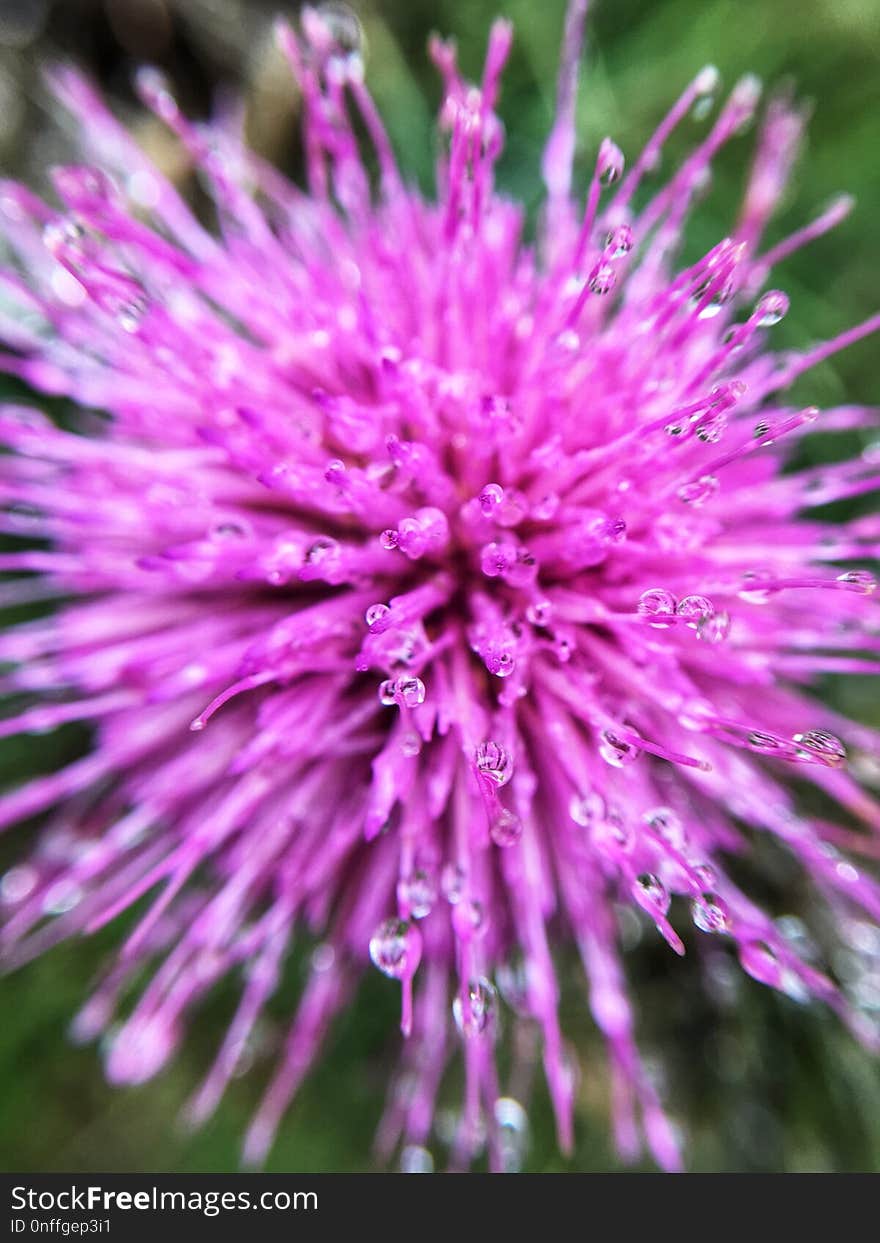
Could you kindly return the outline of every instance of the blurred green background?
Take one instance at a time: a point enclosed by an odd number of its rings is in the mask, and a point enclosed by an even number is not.
[[[772,86],[790,80],[814,109],[808,140],[788,196],[770,230],[770,241],[801,225],[841,189],[856,195],[856,212],[833,234],[786,262],[774,280],[792,296],[792,311],[775,332],[777,344],[795,346],[833,334],[880,306],[880,87],[880,3],[864,0],[596,0],[589,26],[586,81],[579,104],[581,169],[604,134],[611,133],[631,160],[682,85],[707,61],[717,64],[727,85],[750,69]],[[690,1167],[699,1170],[877,1170],[880,1166],[880,1069],[827,1014],[780,997],[733,971],[723,951],[695,943],[683,964],[631,927],[628,961],[633,987],[641,1000],[642,1041],[687,1141]],[[61,947],[27,969],[0,981],[0,1168],[7,1170],[231,1171],[237,1167],[238,1141],[270,1067],[267,1055],[233,1087],[214,1121],[196,1137],[183,1134],[174,1119],[209,1060],[234,997],[231,988],[216,996],[194,1022],[192,1038],[169,1071],[141,1089],[111,1090],[103,1083],[96,1051],[69,1046],[65,1027],[118,933]],[[164,65],[190,111],[204,114],[219,90],[245,92],[252,141],[284,166],[293,163],[296,100],[270,42],[270,16],[298,6],[220,0],[0,0],[0,161],[4,172],[42,182],[48,165],[71,157],[38,82],[44,59],[73,56],[88,66],[160,161],[174,163],[161,135],[137,110],[130,89],[130,70],[143,59]],[[501,102],[509,138],[500,171],[501,187],[536,209],[541,197],[538,162],[551,111],[564,0],[374,0],[357,5],[368,39],[368,76],[405,169],[429,187],[438,86],[423,50],[430,30],[456,35],[466,71],[478,74],[489,22],[499,12],[515,21],[516,40]],[[396,1051],[396,991],[372,977],[329,1041],[324,1062],[294,1103],[269,1161],[270,1170],[372,1170],[371,1141]],[[619,1169],[607,1137],[607,1094],[602,1050],[586,1018],[578,967],[563,961],[565,1024],[581,1064],[577,1152],[570,1163],[557,1156],[544,1090],[535,1089],[528,1170]],[[878,401],[876,343],[869,340],[824,364],[798,385],[810,402]],[[754,135],[745,135],[724,152],[689,237],[693,252],[706,249],[730,229]],[[4,744],[0,751],[4,784],[57,764],[83,744],[74,730]],[[809,916],[809,898],[787,861],[765,848],[755,866],[779,911]],[[294,1002],[308,959],[295,953],[265,1029],[263,1053],[268,1055]],[[858,717],[880,721],[872,686],[864,681],[829,684],[827,693]],[[690,121],[670,145],[665,167],[671,167],[706,125]],[[0,870],[26,845],[27,828],[3,842]],[[813,455],[838,451],[817,438]]]

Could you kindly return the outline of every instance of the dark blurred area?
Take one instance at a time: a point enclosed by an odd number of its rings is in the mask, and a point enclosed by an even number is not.
[[[835,233],[789,259],[774,279],[793,301],[776,343],[792,347],[833,335],[880,305],[880,186],[876,172],[880,143],[880,3],[869,0],[595,0],[591,19],[586,79],[579,108],[583,168],[604,133],[613,134],[631,161],[684,83],[706,62],[717,63],[728,88],[747,69],[773,84],[791,80],[814,107],[809,139],[790,192],[770,232],[770,244],[813,217],[837,191],[853,192],[857,210]],[[880,1170],[880,1069],[829,1014],[777,995],[739,974],[726,953],[691,936],[686,961],[678,962],[634,921],[623,924],[631,982],[642,1012],[641,1044],[687,1138],[690,1167],[705,1170]],[[105,1086],[95,1049],[74,1049],[65,1038],[66,1026],[118,935],[112,930],[95,941],[65,945],[0,984],[0,1169],[234,1171],[240,1138],[301,985],[308,954],[296,955],[255,1051],[253,1073],[235,1082],[215,1120],[198,1136],[185,1135],[175,1123],[182,1105],[212,1056],[234,1000],[232,986],[220,991],[195,1020],[191,1039],[170,1070],[142,1088],[118,1091]],[[0,165],[2,173],[44,186],[49,165],[75,159],[68,131],[41,83],[45,63],[72,58],[88,70],[155,160],[184,185],[189,173],[181,153],[157,121],[145,116],[131,89],[132,72],[143,61],[163,67],[186,111],[204,117],[224,99],[244,98],[250,142],[293,175],[297,166],[297,94],[270,34],[276,13],[294,18],[300,5],[261,0],[0,0]],[[537,164],[551,114],[564,0],[372,0],[355,5],[367,35],[367,77],[407,176],[430,187],[433,114],[440,90],[423,49],[432,29],[457,36],[465,71],[477,75],[489,25],[498,12],[513,19],[517,35],[500,107],[509,133],[500,173],[502,188],[535,210],[542,194]],[[296,1100],[270,1159],[270,1170],[371,1169],[371,1140],[397,1050],[394,991],[372,977],[329,1041],[324,1063]],[[528,1170],[618,1169],[608,1137],[608,1095],[603,1050],[588,1020],[579,967],[562,959],[565,1025],[581,1065],[577,1151],[569,1163],[557,1154],[545,1093],[536,1081]],[[827,362],[799,382],[798,395],[815,404],[878,401],[877,345],[869,340]],[[745,135],[720,156],[711,190],[696,214],[689,244],[696,254],[718,241],[734,221],[754,135]],[[765,845],[745,881],[782,916],[810,923],[810,900],[793,865]],[[0,754],[3,782],[62,763],[83,739],[63,730],[59,736],[4,742]],[[866,680],[829,683],[822,691],[852,715],[880,724],[875,690]],[[670,145],[667,169],[702,135],[700,123],[690,121]],[[0,873],[27,843],[21,831],[1,847]],[[856,449],[816,438],[813,457]],[[877,933],[876,1009],[880,1011],[880,938]]]

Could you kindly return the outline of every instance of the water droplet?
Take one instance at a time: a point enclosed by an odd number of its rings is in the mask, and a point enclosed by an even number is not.
[[[346,55],[361,52],[365,41],[363,29],[360,19],[354,9],[340,0],[326,0],[313,10],[327,30],[333,42],[335,51]]]
[[[434,1160],[429,1150],[419,1145],[407,1145],[401,1150],[400,1161],[400,1171],[405,1174],[430,1174],[434,1172]]]
[[[369,942],[369,954],[374,965],[385,975],[391,978],[400,979],[411,977],[415,972],[421,956],[421,936],[416,927],[406,921],[395,917],[383,921],[376,930]]]
[[[581,339],[577,333],[572,329],[565,329],[556,335],[553,342],[558,348],[566,353],[573,353],[580,349],[581,343]]]
[[[813,939],[805,923],[798,917],[794,915],[785,915],[775,918],[774,923],[777,930],[799,957],[806,961],[817,962],[820,957],[819,947]]]
[[[700,885],[704,890],[712,890],[717,882],[717,876],[715,870],[709,863],[704,862],[693,865],[693,872],[696,879]]]
[[[615,286],[617,277],[616,272],[612,265],[606,262],[598,262],[591,271],[588,280],[589,289],[596,295],[603,296],[609,293]]]
[[[708,65],[700,73],[695,82],[696,97],[691,109],[691,117],[698,122],[704,120],[712,110],[720,81],[720,73],[714,65]]]
[[[710,475],[705,475],[684,485],[678,489],[677,496],[682,502],[695,507],[700,507],[717,493],[720,485],[717,477]]]
[[[513,759],[502,745],[490,740],[480,743],[477,747],[475,753],[475,762],[479,773],[499,786],[505,785],[511,778],[513,771]]]
[[[609,806],[602,815],[596,818],[590,828],[590,839],[596,849],[613,855],[629,851],[635,843],[635,834],[631,825],[626,821],[618,808]]]
[[[739,949],[739,960],[744,971],[754,979],[764,984],[777,987],[781,984],[783,976],[783,970],[775,953],[769,945],[761,941],[754,941],[742,944]]]
[[[877,581],[874,575],[867,571],[861,570],[850,570],[838,576],[836,580],[857,594],[870,595],[876,590]]]
[[[655,874],[646,872],[637,876],[632,886],[632,893],[638,904],[650,914],[657,913],[665,915],[669,908],[671,900],[670,895],[666,887]]]
[[[546,627],[550,622],[552,618],[553,608],[550,600],[538,600],[533,602],[526,608],[526,618],[533,625],[539,627]]]
[[[695,629],[703,619],[711,618],[714,614],[714,605],[704,596],[696,594],[684,597],[678,604],[676,608],[676,614],[686,620],[687,624]]]
[[[66,259],[74,265],[82,261],[85,257],[84,241],[86,236],[86,230],[80,222],[69,217],[48,222],[44,227],[42,233],[43,243],[53,256]]]
[[[604,729],[600,736],[599,753],[602,759],[611,766],[622,768],[635,761],[641,753],[640,749],[635,743],[624,740],[614,730]],[[629,733],[636,734],[632,727],[627,727]]]
[[[658,807],[644,813],[643,820],[649,829],[669,843],[673,848],[680,850],[686,845],[687,839],[686,831],[678,814],[672,809],[668,807]]]
[[[422,741],[418,734],[411,732],[406,732],[400,739],[400,749],[403,755],[409,758],[419,755],[422,749]]]
[[[406,877],[401,878],[398,884],[398,897],[403,906],[407,907],[412,918],[417,919],[425,918],[433,908],[437,898],[437,885],[432,875],[426,869],[416,869]]]
[[[479,900],[463,896],[454,906],[452,914],[452,925],[456,934],[461,940],[466,941],[482,936],[486,931],[488,926],[488,919],[483,905]]]
[[[490,825],[490,836],[495,845],[502,848],[511,847],[519,841],[523,832],[523,824],[519,817],[509,809],[502,809],[493,818]]]
[[[654,588],[644,591],[640,596],[637,608],[638,615],[651,619],[651,624],[656,628],[666,628],[673,623],[669,620],[675,616],[677,604],[676,597],[670,592],[662,588]]]
[[[446,901],[453,906],[460,902],[464,892],[466,881],[466,872],[462,865],[450,862],[445,865],[441,874],[441,891]]]
[[[725,933],[730,931],[731,925],[729,914],[725,905],[717,895],[710,893],[703,893],[701,899],[693,901],[691,906],[693,922],[699,930],[708,933]]]
[[[845,746],[837,736],[825,730],[819,729],[803,733],[794,734],[793,740],[798,746],[801,753],[807,758],[815,758],[829,767],[840,767],[845,764],[847,757]]]
[[[368,607],[365,613],[365,621],[367,626],[372,629],[375,624],[381,621],[389,615],[391,611],[388,605],[383,603],[377,603]]]
[[[754,730],[748,733],[746,741],[749,748],[761,754],[773,754],[783,749],[783,742],[774,735],[764,731]]]
[[[311,565],[319,565],[324,564],[333,559],[340,549],[338,542],[328,537],[323,537],[314,541],[308,549],[305,556],[305,561]]]
[[[178,107],[171,90],[167,76],[155,67],[147,65],[139,67],[135,76],[135,84],[141,99],[167,123],[172,123],[178,115]]]
[[[555,493],[547,493],[532,505],[531,517],[537,521],[547,521],[554,517],[559,508],[560,502],[559,496]]]
[[[51,916],[59,916],[68,912],[73,909],[82,901],[84,894],[81,887],[69,879],[61,879],[49,887],[43,897],[42,906],[45,913]]]
[[[382,548],[389,551],[397,549],[399,542],[399,536],[397,531],[393,529],[386,529],[379,535],[379,542]]]
[[[495,980],[498,990],[508,1006],[518,1014],[524,1016],[530,1013],[529,998],[528,970],[527,965],[521,957],[517,956],[498,965],[495,972]]]
[[[625,163],[623,154],[619,147],[611,139],[606,137],[602,141],[599,148],[596,169],[600,184],[604,187],[609,187],[618,181],[622,175]]]
[[[310,957],[310,964],[313,971],[317,973],[322,974],[332,969],[336,961],[336,952],[332,944],[325,942],[315,946]]]
[[[243,538],[248,535],[248,530],[242,523],[234,521],[225,521],[215,524],[211,529],[210,534],[211,538],[220,541],[234,540]]]
[[[491,516],[493,512],[502,502],[504,498],[504,489],[496,483],[490,483],[483,488],[479,495],[479,502],[482,513],[486,516]]]
[[[125,188],[127,194],[135,204],[147,210],[151,210],[158,206],[162,196],[162,188],[159,179],[147,170],[139,169],[131,173],[126,179]]]
[[[627,532],[626,521],[619,517],[611,517],[600,513],[591,517],[582,524],[580,528],[591,542],[595,543],[602,547],[617,546],[625,541]]]
[[[774,326],[782,320],[788,311],[789,307],[789,298],[783,291],[773,290],[765,293],[757,302],[754,313],[758,327],[769,327]]]
[[[398,700],[407,708],[415,708],[424,702],[426,695],[426,689],[422,680],[418,678],[398,678],[396,685],[396,692]]]
[[[39,878],[35,869],[26,864],[11,867],[0,879],[0,900],[5,904],[12,905],[22,901],[32,892]]]
[[[559,635],[554,638],[553,647],[554,652],[560,663],[567,663],[570,659],[576,647],[576,642],[569,636],[563,635]]]
[[[128,334],[134,334],[138,332],[149,308],[149,300],[145,294],[136,294],[129,297],[115,298],[111,300],[112,304],[108,307],[114,315],[121,328]]]
[[[607,258],[615,259],[625,256],[633,249],[633,230],[628,224],[621,224],[609,231],[605,237],[604,252]]]
[[[498,542],[494,541],[482,547],[480,555],[480,565],[483,574],[491,578],[505,576],[516,561],[516,548],[514,544],[507,542]]]
[[[694,426],[696,436],[704,443],[717,443],[723,436],[727,428],[728,422],[726,415],[722,410],[711,410],[698,419]]]
[[[605,812],[605,799],[597,792],[591,791],[585,794],[576,793],[572,796],[569,806],[569,815],[574,822],[583,827],[590,827],[597,819],[602,817]]]
[[[381,703],[386,707],[396,705],[397,684],[395,679],[387,679],[382,682],[378,689],[378,695]]]
[[[510,676],[514,672],[516,665],[514,656],[509,652],[504,652],[500,653],[490,661],[487,662],[487,666],[494,675],[500,678],[505,678]]]
[[[728,278],[720,282],[714,277],[703,283],[695,292],[691,301],[692,306],[700,308],[697,313],[697,318],[702,321],[708,320],[717,316],[733,296],[734,286],[732,279]],[[708,300],[704,301],[705,295],[711,290]]]
[[[458,992],[453,1002],[453,1015],[456,1026],[461,1034],[467,1038],[477,1037],[489,1031],[495,1014],[496,993],[492,984],[483,976],[469,982],[464,990],[464,996]]]
[[[697,637],[703,641],[715,644],[722,642],[729,636],[731,625],[731,619],[729,613],[725,611],[704,615],[698,622],[696,628]]]
[[[768,573],[758,570],[743,572],[742,579],[742,586],[737,594],[745,602],[758,605],[767,603],[772,593],[769,587],[760,586],[763,582],[768,584],[771,580]]]
[[[493,1111],[498,1137],[502,1170],[506,1173],[516,1173],[521,1170],[528,1146],[528,1119],[525,1111],[518,1101],[509,1097],[503,1097],[496,1100]]]

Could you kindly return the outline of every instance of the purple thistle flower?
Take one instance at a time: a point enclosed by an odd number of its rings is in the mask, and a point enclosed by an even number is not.
[[[880,807],[856,779],[878,774],[880,737],[810,696],[810,682],[825,673],[877,673],[880,642],[869,562],[880,545],[877,515],[834,524],[813,509],[878,487],[879,454],[819,467],[783,469],[819,413],[785,404],[785,389],[820,360],[880,327],[880,316],[804,353],[774,353],[771,335],[789,300],[767,284],[773,264],[844,218],[845,200],[769,251],[760,242],[797,150],[803,118],[784,98],[767,107],[744,200],[731,234],[690,266],[675,258],[714,155],[757,111],[756,81],[739,81],[692,155],[653,193],[644,184],[674,126],[716,92],[714,69],[697,74],[629,170],[611,139],[601,142],[584,196],[572,183],[576,83],[586,0],[572,0],[566,23],[555,121],[543,160],[546,205],[534,247],[524,237],[523,209],[496,193],[492,173],[504,139],[495,106],[512,30],[496,22],[478,87],[462,80],[451,43],[430,46],[444,86],[435,202],[406,186],[364,81],[356,28],[338,8],[304,11],[301,36],[278,29],[304,98],[307,193],[246,150],[230,117],[193,125],[153,70],[138,76],[142,100],[174,131],[213,198],[218,230],[206,228],[74,71],[55,70],[54,90],[79,123],[84,164],[54,169],[55,207],[15,183],[0,186],[0,219],[15,261],[5,270],[4,371],[81,409],[73,428],[26,406],[1,407],[3,530],[46,542],[0,556],[2,604],[58,597],[52,616],[11,629],[0,642],[7,690],[37,701],[0,725],[4,735],[88,721],[95,736],[89,755],[0,799],[2,825],[51,812],[35,853],[2,878],[6,961],[16,966],[69,934],[94,931],[149,894],[149,904],[73,1025],[82,1041],[109,1030],[107,1074],[117,1084],[147,1080],[176,1052],[188,1015],[221,976],[242,973],[241,1002],[190,1111],[195,1122],[211,1114],[236,1068],[300,929],[318,940],[309,980],[244,1149],[257,1163],[369,958],[402,988],[403,1061],[379,1138],[421,1169],[446,1065],[463,1055],[466,1092],[450,1160],[464,1167],[486,1139],[492,1168],[512,1167],[525,1113],[501,1088],[494,1055],[502,1008],[536,1021],[562,1148],[572,1146],[574,1075],[558,1019],[554,946],[573,942],[582,957],[592,1013],[607,1043],[617,1146],[632,1158],[643,1138],[663,1168],[680,1165],[678,1142],[638,1053],[618,943],[616,905],[635,904],[679,955],[686,924],[727,941],[749,975],[790,995],[827,1002],[865,1043],[878,1044],[866,1015],[734,882],[724,864],[762,830],[787,848],[834,916],[839,934],[880,915],[879,885],[837,851],[875,851]],[[792,777],[836,803],[861,829],[807,815]],[[875,412],[847,405],[820,415],[827,430],[869,428]],[[372,186],[355,131],[368,134],[379,183]],[[130,984],[149,978],[131,1009]]]

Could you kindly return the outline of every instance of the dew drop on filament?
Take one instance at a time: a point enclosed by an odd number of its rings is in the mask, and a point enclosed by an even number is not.
[[[388,605],[381,603],[377,603],[368,607],[365,614],[365,623],[370,628],[387,617],[391,611]]]
[[[612,265],[606,262],[600,262],[592,269],[588,278],[588,285],[591,292],[600,296],[608,294],[614,287],[616,283],[616,273]]]
[[[425,683],[419,678],[413,677],[411,678],[399,678],[396,684],[396,695],[402,705],[408,708],[413,708],[422,704],[426,696]]]
[[[773,290],[764,294],[756,304],[754,313],[758,326],[763,327],[775,326],[783,319],[789,308],[789,300],[786,294],[781,291]]]
[[[504,498],[504,489],[496,483],[490,483],[485,486],[480,493],[479,498],[480,509],[484,516],[490,517],[496,508],[501,504]]]
[[[707,614],[701,617],[697,623],[696,628],[697,637],[703,641],[713,644],[722,643],[730,634],[731,620],[729,613],[722,611],[722,612]]]
[[[495,845],[501,848],[507,848],[513,846],[520,840],[523,830],[523,824],[519,817],[511,810],[503,808],[492,819],[490,825],[490,836]]]
[[[379,685],[378,694],[381,703],[387,707],[393,706],[396,702],[396,681],[393,679],[386,679]]]
[[[667,807],[657,807],[646,812],[643,817],[645,824],[651,831],[665,840],[674,848],[680,850],[686,843],[686,832],[679,816],[675,811]]]
[[[622,768],[634,762],[641,753],[640,748],[634,743],[623,739],[613,729],[604,729],[600,735],[599,752],[602,759],[611,766]],[[636,732],[629,727],[627,732],[632,733]]]
[[[670,592],[662,588],[652,588],[643,592],[639,599],[637,611],[640,616],[650,619],[652,625],[658,628],[665,628],[672,624],[671,619],[675,616],[677,605],[676,597]]]
[[[652,873],[642,873],[633,881],[632,892],[634,897],[638,904],[650,914],[657,913],[665,915],[669,908],[671,899],[668,891],[660,879]]]
[[[825,730],[818,729],[803,733],[798,733],[793,736],[793,742],[799,747],[799,758],[813,759],[829,767],[841,767],[846,763],[847,755],[844,745],[837,736]]]
[[[711,890],[715,885],[717,881],[717,877],[714,868],[708,863],[703,862],[694,865],[693,870],[694,876],[702,887],[706,890]]]
[[[623,154],[618,146],[611,139],[606,137],[601,142],[598,155],[596,170],[600,184],[604,187],[609,187],[618,181],[622,174],[625,162]]]
[[[441,891],[445,899],[449,904],[454,906],[460,902],[463,896],[466,882],[466,874],[464,868],[459,864],[451,862],[445,865],[441,874]]]
[[[503,1097],[496,1100],[493,1112],[498,1135],[502,1170],[506,1173],[515,1173],[521,1171],[528,1144],[528,1119],[525,1111],[518,1101],[509,1097]]]
[[[462,896],[461,900],[454,904],[454,909],[452,913],[452,926],[457,936],[464,942],[483,936],[488,927],[488,918],[482,903],[474,898]]]
[[[877,581],[874,575],[867,571],[861,570],[850,570],[838,576],[837,581],[856,594],[867,595],[873,594],[876,589]]]
[[[496,742],[490,740],[480,743],[477,747],[475,753],[475,761],[478,772],[498,786],[504,786],[510,779],[513,772],[513,762],[512,758],[505,748]]]
[[[400,1171],[404,1174],[429,1174],[434,1172],[434,1160],[429,1150],[420,1145],[407,1145],[401,1150],[400,1159]]]
[[[601,795],[593,790],[584,794],[577,793],[572,796],[569,807],[569,815],[574,822],[582,827],[589,827],[605,813],[605,801]]]
[[[453,1003],[453,1016],[457,1029],[466,1038],[478,1037],[490,1029],[494,1014],[496,999],[496,992],[492,984],[484,977],[469,981],[462,993],[457,993]]]
[[[678,604],[676,608],[676,614],[686,621],[687,625],[696,629],[701,621],[714,615],[714,605],[704,596],[695,594],[684,597]]]
[[[371,938],[369,944],[369,952],[372,962],[382,973],[390,978],[403,979],[412,976],[415,972],[421,956],[421,936],[417,929],[407,921],[397,918],[390,918],[381,923]]]
[[[630,226],[626,224],[622,224],[609,231],[605,238],[604,251],[607,258],[612,259],[620,258],[631,252],[633,245],[633,232]]]
[[[719,490],[719,481],[715,476],[707,475],[690,482],[680,487],[677,492],[677,498],[684,503],[694,507],[700,507],[713,497]]]
[[[694,900],[691,907],[693,921],[696,927],[701,931],[712,934],[730,932],[731,924],[729,914],[725,905],[717,895],[710,893],[703,893],[699,900]]]
[[[431,911],[437,899],[437,885],[431,874],[424,869],[416,869],[406,877],[402,877],[398,883],[398,897],[402,905],[407,907],[412,918],[417,919],[425,918]]]
[[[551,621],[553,609],[550,601],[544,599],[535,601],[528,606],[526,610],[526,618],[533,625],[539,627],[546,627]]]
[[[770,588],[761,584],[769,582],[769,575],[759,570],[751,570],[742,574],[742,584],[738,592],[739,598],[748,603],[762,605],[769,601],[771,594]]]

